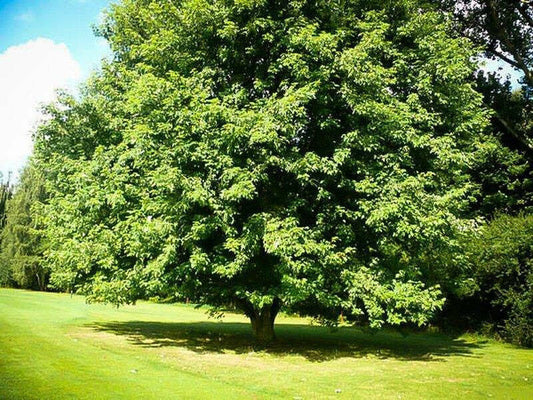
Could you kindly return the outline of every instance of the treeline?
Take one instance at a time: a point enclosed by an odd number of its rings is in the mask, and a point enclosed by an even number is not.
[[[188,299],[220,308],[232,304],[250,317],[257,337],[272,337],[275,315],[282,308],[335,324],[339,317],[372,326],[441,324],[444,328],[482,330],[521,345],[533,346],[533,11],[522,1],[386,1],[358,2],[257,1],[167,2],[127,0],[111,7],[98,33],[109,41],[114,55],[85,85],[80,99],[64,94],[45,109],[48,117],[36,132],[34,154],[9,200],[10,187],[2,186],[0,217],[7,219],[0,236],[0,283],[32,289],[77,291],[92,300],[123,304],[142,298]],[[495,73],[484,73],[472,60],[483,54],[523,72],[519,87]]]
[[[6,221],[6,208],[8,200],[11,198],[12,193],[12,189],[9,178],[5,183],[2,176],[0,174],[0,229],[4,228]]]
[[[12,189],[9,178],[5,182],[2,176],[0,174],[0,235],[7,222],[6,209],[8,201],[12,195]],[[9,268],[3,266],[0,270],[0,284],[5,284],[9,282],[9,274],[10,276]]]
[[[10,195],[4,210],[5,223],[0,234],[0,284],[7,286],[12,286],[29,289],[42,290],[47,290],[49,273],[43,263],[44,250],[46,242],[43,238],[43,227],[39,225],[39,215],[43,215],[38,208],[43,206],[46,200],[46,192],[44,186],[44,177],[32,161],[24,169],[15,188],[14,194]]]

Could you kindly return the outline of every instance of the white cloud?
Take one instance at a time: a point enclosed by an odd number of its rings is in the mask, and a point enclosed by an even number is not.
[[[81,67],[73,58],[65,44],[58,44],[49,39],[39,38],[20,45],[10,47],[0,54],[0,170],[5,176],[9,170],[17,174],[31,152],[32,144],[31,136],[37,123],[41,118],[40,106],[55,99],[55,89],[70,87],[81,78]]]

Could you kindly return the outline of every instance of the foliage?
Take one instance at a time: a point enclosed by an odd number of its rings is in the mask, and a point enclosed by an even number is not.
[[[484,162],[478,163],[474,169],[474,180],[481,184],[483,195],[475,210],[483,216],[491,218],[496,212],[515,213],[520,210],[531,210],[533,195],[533,100],[533,8],[531,2],[520,0],[432,0],[443,10],[452,13],[457,31],[463,36],[469,38],[483,50],[486,57],[496,61],[500,66],[499,71],[488,73],[481,69],[476,76],[477,88],[484,96],[484,103],[492,110],[492,128],[494,136],[501,144],[486,151]],[[522,72],[521,86],[516,86],[517,82],[510,82],[504,73],[509,67]]]
[[[515,214],[521,210],[530,213],[533,202],[533,99],[533,10],[529,1],[513,0],[436,0],[443,10],[452,12],[458,30],[484,50],[487,57],[522,72],[521,87],[516,88],[501,71],[490,73],[479,71],[476,77],[477,89],[484,95],[484,102],[492,110],[492,132],[501,144],[485,148],[485,156],[473,167],[472,178],[481,185],[481,195],[473,210],[479,215],[490,218],[499,213]],[[509,260],[502,258],[492,262],[500,263],[489,268],[492,272],[484,269],[490,253],[496,253],[498,247],[510,244],[506,233],[501,240],[497,237],[485,238],[507,224],[511,234],[522,235],[517,229],[522,223],[520,218],[500,216],[486,228],[472,247],[474,255],[470,268],[478,272],[468,278],[472,286],[479,286],[475,296],[468,296],[468,284],[451,294],[443,319],[466,322],[468,327],[477,327],[481,323],[497,326],[497,330],[505,337],[513,342],[531,345],[530,316],[530,303],[511,293],[515,290],[526,296],[531,294],[526,284],[523,288],[515,287],[517,279],[526,279],[527,271],[523,278],[512,277],[509,263],[528,264],[525,260],[518,261],[518,242],[514,243],[505,255]],[[502,289],[506,294],[498,294]]]
[[[439,0],[446,9],[453,12],[460,23],[464,35],[484,47],[489,56],[495,57],[522,71],[526,84],[533,87],[533,9],[529,0]]]
[[[144,0],[127,0],[113,6],[99,32],[109,41],[115,57],[89,82],[80,101],[65,96],[60,103],[49,107],[50,119],[37,133],[37,158],[45,165],[52,197],[45,218],[49,248],[47,259],[54,285],[87,294],[89,300],[120,304],[155,295],[169,295],[215,306],[235,305],[253,320],[258,336],[271,337],[273,321],[280,307],[334,322],[341,313],[350,320],[368,321],[373,328],[388,324],[425,324],[443,302],[438,283],[458,277],[462,262],[456,235],[472,224],[466,217],[480,190],[467,172],[495,142],[484,134],[488,117],[469,79],[475,68],[472,57],[476,52],[467,40],[451,37],[447,19],[414,1],[216,1],[159,2]]]
[[[0,246],[1,244],[2,236],[2,232],[5,226],[6,222],[6,207],[8,202],[12,195],[12,187],[9,178],[5,183],[1,174],[0,175]],[[5,286],[9,284],[10,279],[10,275],[9,270],[4,268],[2,264],[0,264],[0,286]]]
[[[492,113],[492,132],[496,140],[489,146],[485,146],[483,155],[472,169],[473,180],[480,183],[482,195],[474,208],[475,212],[482,216],[490,218],[498,213],[507,213],[512,214],[522,210],[530,210],[533,205],[533,171],[531,167],[533,158],[528,157],[527,148],[521,144],[519,136],[526,132],[531,132],[531,110],[533,102],[525,98],[521,90],[513,90],[509,81],[502,82],[497,74],[487,74],[480,72],[476,75],[477,89],[483,94],[485,104],[491,105]]]
[[[489,104],[495,111],[495,126],[498,131],[503,131],[509,138],[505,141],[513,141],[528,157],[529,161],[533,163],[533,101],[532,97],[533,91],[533,8],[530,1],[518,0],[434,0],[443,9],[452,13],[462,34],[484,49],[488,57],[510,66],[523,74],[522,83],[522,89],[515,92],[510,102],[502,104],[510,94],[509,87],[505,85],[500,85],[498,96],[494,97],[494,91],[485,93]],[[494,78],[489,75],[482,86],[494,86]]]
[[[43,255],[45,245],[43,239],[42,227],[37,220],[40,210],[47,197],[44,187],[44,177],[35,164],[31,162],[23,171],[12,199],[8,201],[6,213],[7,222],[1,236],[0,251],[0,270],[19,287],[46,290],[48,272],[43,265]]]
[[[12,187],[9,178],[5,183],[1,174],[0,175],[0,234],[6,223],[6,206],[8,201],[12,195]]]
[[[501,215],[482,228],[479,233],[471,242],[469,247],[470,257],[478,288],[477,296],[481,298],[482,303],[490,306],[490,315],[495,329],[503,337],[515,343],[527,346],[533,346],[533,215],[523,215],[511,216]]]

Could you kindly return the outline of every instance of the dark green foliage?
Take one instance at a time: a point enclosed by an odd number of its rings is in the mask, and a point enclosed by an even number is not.
[[[18,287],[42,290],[46,289],[48,277],[48,272],[43,265],[43,259],[44,245],[42,228],[38,221],[38,216],[42,206],[47,197],[44,185],[44,176],[34,164],[30,163],[21,174],[20,181],[16,187],[13,197],[8,201],[6,213],[7,221],[1,235],[0,252],[0,269],[4,277],[4,284],[12,282]]]
[[[523,76],[521,87],[516,88],[516,82],[508,82],[503,72],[489,73],[479,72],[476,77],[477,89],[484,95],[484,102],[492,111],[492,132],[502,144],[487,151],[483,160],[474,169],[475,180],[481,184],[483,196],[475,210],[485,217],[492,217],[495,212],[513,213],[532,207],[533,195],[533,22],[533,9],[531,2],[522,0],[434,0],[442,10],[452,13],[457,31],[469,38],[483,50],[488,58],[498,61],[503,66],[510,67],[521,72]]]
[[[492,74],[488,75],[480,72],[476,77],[478,90],[483,94],[485,103],[493,109],[492,122],[493,133],[500,144],[491,148],[486,148],[487,152],[480,163],[473,168],[473,173],[476,180],[481,183],[481,192],[480,203],[476,205],[475,211],[483,216],[490,217],[498,212],[511,213],[529,209],[533,206],[533,171],[531,167],[533,159],[528,151],[529,147],[525,146],[522,142],[526,132],[532,132],[533,126],[533,101],[526,98],[523,94],[523,90],[512,90],[509,82],[502,83],[497,75]]]
[[[485,154],[472,169],[473,179],[480,184],[479,202],[472,209],[475,214],[491,219],[499,213],[515,214],[521,210],[530,214],[533,202],[533,8],[530,1],[513,0],[435,0],[442,9],[452,13],[457,30],[484,50],[487,57],[522,72],[521,87],[513,87],[501,72],[487,74],[480,71],[476,76],[477,88],[484,96],[484,103],[492,110],[492,134],[501,144],[491,147],[485,147]],[[524,232],[518,229],[529,217],[510,217],[500,216],[482,230],[481,236],[472,248],[474,255],[469,264],[477,273],[472,277],[465,269],[464,284],[447,292],[448,302],[441,319],[453,325],[479,329],[483,323],[487,323],[513,342],[531,345],[531,310],[526,310],[532,304],[525,300],[533,295],[524,280],[528,275],[525,258],[520,261],[517,247]],[[513,240],[507,235],[515,235],[518,240],[503,254],[491,262],[502,263],[486,270],[484,266],[488,261],[489,254],[497,252],[498,246],[506,246]],[[518,263],[526,268],[520,275],[524,286],[520,288],[510,275],[509,263]],[[508,228],[509,232],[500,238],[495,232]],[[474,296],[470,296],[468,288],[478,286],[478,290]],[[513,286],[522,295],[512,294]],[[500,286],[508,288],[502,291],[510,295],[500,293]],[[482,248],[486,253],[484,257],[480,252]],[[496,274],[499,267],[501,275]],[[501,281],[494,277],[499,276]]]
[[[9,178],[5,183],[1,174],[0,175],[0,233],[5,226],[6,220],[6,208],[8,200],[12,197],[12,187]]]
[[[531,160],[533,157],[533,99],[529,94],[529,89],[525,86],[521,88],[513,88],[510,81],[504,80],[496,73],[481,73],[477,74],[478,89],[484,96],[484,100],[486,104],[490,105],[493,110],[493,125],[496,132],[502,135],[502,141],[505,146],[523,153]]]
[[[529,87],[533,87],[533,8],[530,0],[436,0],[444,9],[453,13],[456,17],[463,34],[484,48],[488,55],[501,60],[522,71],[524,75],[524,81]]]
[[[7,204],[12,195],[12,187],[9,179],[5,182],[4,182],[0,173],[0,246],[2,239],[2,232],[5,226],[7,218],[6,215],[6,210]],[[10,278],[9,270],[0,264],[0,286],[4,286],[9,284]]]
[[[469,244],[470,261],[478,287],[476,295],[480,300],[481,304],[488,305],[490,321],[496,332],[509,341],[526,346],[533,346],[533,215],[519,215],[514,217],[503,215],[496,218],[481,229],[479,233]]]

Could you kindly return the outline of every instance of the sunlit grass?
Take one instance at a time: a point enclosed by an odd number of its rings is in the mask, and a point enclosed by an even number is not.
[[[221,321],[209,319],[204,311],[187,305],[167,305],[143,303],[118,309],[102,305],[86,305],[82,297],[0,289],[0,399],[271,399],[284,398],[321,399],[332,398],[355,399],[423,399],[478,398],[533,399],[533,352],[474,336],[450,337],[439,334],[412,334],[405,336],[392,332],[369,333],[352,328],[343,328],[333,332],[326,328],[311,326],[307,320],[282,316],[277,322],[278,342],[267,350],[254,346],[248,321],[240,315],[229,314]]]

